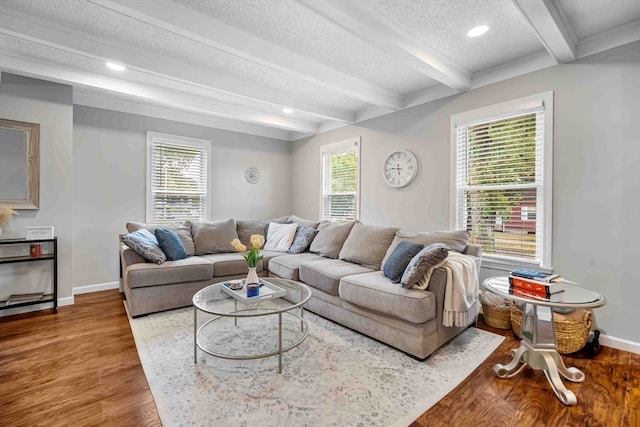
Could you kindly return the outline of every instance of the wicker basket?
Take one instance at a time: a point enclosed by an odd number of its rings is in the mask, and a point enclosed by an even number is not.
[[[555,329],[557,351],[562,354],[567,354],[579,351],[586,345],[592,325],[593,317],[591,310],[578,309],[568,314],[553,313]],[[516,303],[512,303],[510,313],[512,327],[515,334],[520,337],[521,328],[523,313]]]
[[[498,329],[511,329],[512,327],[510,315],[510,311],[509,307],[494,307],[486,304],[482,304],[482,311],[485,323],[488,325]]]

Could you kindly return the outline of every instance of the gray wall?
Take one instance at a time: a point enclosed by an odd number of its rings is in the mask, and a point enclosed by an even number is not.
[[[72,167],[72,128],[73,124],[72,87],[3,73],[0,85],[0,118],[40,124],[40,210],[20,210],[6,230],[7,236],[24,237],[26,226],[54,226],[55,233],[59,240],[59,297],[70,297],[74,274],[71,267],[72,251],[73,174]],[[9,294],[38,291],[50,283],[51,262],[46,262],[0,265],[0,299],[5,299]],[[28,254],[29,250],[27,245],[23,250]]]
[[[450,115],[546,91],[555,92],[554,145],[553,265],[557,272],[604,294],[608,303],[595,311],[597,324],[606,334],[640,343],[636,303],[640,298],[640,273],[635,264],[640,260],[640,232],[637,224],[640,212],[640,142],[634,121],[640,116],[640,43],[636,42],[568,64],[564,64],[378,118],[295,142],[292,157],[292,210],[300,216],[317,217],[319,210],[319,146],[352,137],[362,136],[361,201],[361,220],[366,223],[385,225],[393,224],[412,231],[448,229],[450,213]],[[405,189],[392,189],[383,183],[382,165],[386,155],[397,148],[411,149],[419,160],[421,168],[416,180]],[[482,270],[482,278],[506,272]]]
[[[129,221],[145,222],[146,150],[146,130],[203,139],[212,140],[212,161],[211,176],[212,194],[211,213],[212,219],[234,218],[239,219],[259,219],[289,214],[291,208],[290,189],[290,143],[278,140],[99,109],[75,105],[73,117],[73,170],[74,178],[73,243],[74,287],[112,282],[118,279],[117,235],[126,231],[125,224]],[[244,170],[252,165],[261,170],[261,181],[253,186],[244,179]]]

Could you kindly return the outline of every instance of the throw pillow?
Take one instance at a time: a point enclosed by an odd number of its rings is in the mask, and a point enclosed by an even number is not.
[[[184,246],[179,237],[174,231],[162,228],[155,229],[155,235],[158,241],[160,247],[166,255],[169,261],[173,261],[187,258],[187,253]]]
[[[402,241],[397,246],[387,260],[383,269],[384,276],[390,279],[394,283],[400,283],[402,277],[409,263],[413,258],[416,255],[424,248],[424,245],[406,241]]]
[[[268,228],[267,237],[264,249],[279,252],[287,252],[291,246],[298,226],[298,224],[288,224],[270,223]]]
[[[304,252],[310,245],[318,232],[318,230],[313,228],[300,225],[297,230],[292,244],[288,251],[289,254],[296,254]]]
[[[155,236],[145,229],[141,229],[122,236],[122,242],[124,243],[138,254],[145,259],[160,265],[167,260],[165,253],[161,249]]]
[[[320,224],[320,221],[312,220],[301,218],[295,215],[290,215],[288,218],[287,222],[300,224],[299,225],[315,229],[317,229],[319,224]]]
[[[186,251],[189,256],[195,255],[195,244],[192,235],[192,225],[190,221],[181,222],[162,224],[149,224],[134,222],[128,222],[126,225],[127,230],[130,232],[136,231],[143,228],[148,230],[151,234],[155,234],[155,229],[160,228],[168,229],[173,231],[177,234],[184,246]]]
[[[249,248],[253,247],[250,240],[251,235],[259,234],[258,235],[266,236],[266,232],[269,222],[261,220],[247,221],[237,220],[237,232],[240,242]]]
[[[234,248],[231,244],[232,240],[238,238],[236,227],[235,219],[228,219],[211,222],[193,222],[192,229],[195,243],[196,255],[200,255],[216,253],[226,253],[235,252]]]
[[[413,257],[409,263],[402,276],[401,281],[402,286],[406,288],[410,288],[417,284],[421,277],[427,273],[427,271],[436,267],[447,258],[449,249],[443,243],[436,243],[426,247]]]
[[[321,223],[318,227],[318,232],[310,246],[309,250],[322,256],[330,258],[337,259],[343,245],[356,221],[350,221],[346,222],[331,222]]]
[[[469,237],[469,232],[465,230],[426,232],[412,233],[399,230],[388,249],[382,263],[383,268],[386,262],[386,261],[397,245],[402,241],[407,241],[422,244],[426,247],[435,243],[441,243],[445,245],[450,249],[459,252],[463,252],[467,245]]]
[[[398,229],[394,227],[382,227],[363,224],[359,222],[353,226],[339,253],[339,259],[355,263],[374,270],[380,270],[381,262]]]

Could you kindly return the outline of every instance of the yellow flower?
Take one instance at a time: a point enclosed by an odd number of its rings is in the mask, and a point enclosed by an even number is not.
[[[265,242],[265,239],[263,235],[255,234],[256,235],[251,235],[250,239],[252,246],[254,249],[258,249],[262,248]]]
[[[235,249],[240,252],[245,252],[247,248],[241,242],[238,238],[231,240],[231,244],[234,248]]]

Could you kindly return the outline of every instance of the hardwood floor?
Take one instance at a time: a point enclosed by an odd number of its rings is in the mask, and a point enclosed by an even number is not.
[[[49,310],[23,315],[0,318],[0,426],[161,426],[160,420],[139,360],[120,293],[113,290],[75,296],[75,305],[60,307],[58,315]],[[566,362],[583,370],[587,376],[584,383],[565,383],[577,395],[578,405],[566,408],[555,396],[542,372],[526,369],[514,378],[503,380],[495,377],[492,368],[495,363],[506,363],[510,358],[510,351],[519,344],[511,332],[494,329],[479,321],[479,327],[506,336],[505,340],[495,352],[458,387],[413,423],[410,427],[445,426],[640,426],[640,355],[603,347],[598,355],[592,359],[580,354],[565,358]]]

